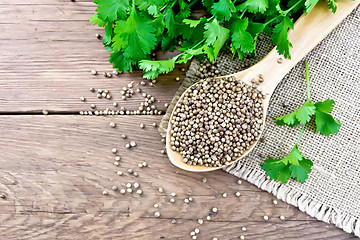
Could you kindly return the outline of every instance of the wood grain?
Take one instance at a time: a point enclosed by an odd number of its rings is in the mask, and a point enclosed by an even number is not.
[[[237,239],[242,234],[248,239],[349,239],[354,236],[345,233],[334,226],[316,220],[281,201],[276,205],[272,204],[273,196],[244,181],[241,185],[236,184],[236,178],[220,170],[209,173],[191,173],[175,168],[160,151],[164,146],[157,131],[151,124],[159,121],[161,116],[121,116],[103,117],[51,115],[45,116],[0,116],[0,123],[2,135],[0,147],[0,193],[6,194],[6,199],[0,199],[0,232],[4,239],[134,239],[189,239],[189,233],[196,227],[200,229],[199,239],[211,239],[215,237],[222,239]],[[113,184],[123,189],[126,182],[140,182],[143,195],[131,194],[122,195],[111,190]],[[202,225],[197,224],[197,219],[206,217],[212,207],[218,207],[218,214]],[[113,165],[114,156],[111,152],[112,147],[117,148],[122,158],[119,168]],[[127,150],[123,145],[132,140],[136,141],[137,147]],[[154,203],[159,203],[160,218],[154,218]],[[177,192],[175,204],[169,203],[169,192]],[[130,167],[140,175],[136,178],[126,172]],[[137,164],[145,160],[148,164],[148,168],[138,168]],[[195,200],[189,204],[185,204],[183,200],[191,195]],[[110,120],[118,124],[116,128],[109,127]],[[116,176],[117,169],[124,172],[123,176]],[[236,191],[242,192],[240,198],[233,196]],[[264,215],[271,217],[267,222],[262,219]],[[102,195],[103,190],[108,190],[109,196]],[[279,220],[280,215],[286,216],[286,221]],[[146,127],[140,130],[139,123],[144,123]],[[128,139],[121,139],[120,134],[126,134]],[[157,192],[159,187],[165,189],[164,193]],[[221,197],[224,192],[229,193],[227,198]],[[176,224],[170,223],[173,218],[178,219]],[[246,232],[240,231],[243,226],[247,228]],[[202,182],[203,177],[207,177],[207,182]]]
[[[142,98],[138,96],[129,101],[120,100],[120,89],[132,81],[137,83],[143,80],[141,71],[136,71],[132,74],[127,73],[111,78],[106,78],[102,75],[104,71],[112,72],[112,66],[108,61],[109,53],[95,36],[96,32],[102,34],[103,30],[89,23],[90,16],[94,14],[96,6],[92,1],[75,2],[67,1],[56,1],[50,4],[46,1],[2,1],[0,9],[0,67],[0,113],[10,113],[21,112],[40,113],[43,108],[51,112],[68,112],[73,113],[88,109],[95,96],[89,92],[89,87],[108,89],[112,92],[113,99],[111,101],[103,100],[96,105],[101,109],[111,106],[112,101],[116,100],[125,108],[136,110],[140,104]],[[180,83],[174,80],[178,75],[182,79],[185,74],[179,70],[185,66],[178,66],[171,74],[158,77],[157,87],[143,87],[146,92],[152,95],[163,103],[157,105],[160,110],[165,110],[164,103],[171,100]],[[156,58],[165,59],[174,54],[158,52]],[[80,96],[89,96],[87,105],[78,100]],[[91,69],[95,69],[100,73],[95,76],[90,74]]]

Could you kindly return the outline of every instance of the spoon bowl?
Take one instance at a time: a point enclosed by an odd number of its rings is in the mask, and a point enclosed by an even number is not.
[[[359,5],[360,0],[351,1],[345,0],[346,1],[337,2],[338,8],[335,14],[328,9],[325,1],[320,1],[309,14],[301,16],[294,25],[294,30],[290,30],[287,37],[294,47],[290,49],[292,59],[285,59],[277,53],[276,49],[271,50],[267,56],[255,65],[243,71],[229,75],[213,78],[218,79],[226,77],[232,77],[251,86],[253,78],[258,80],[260,73],[264,81],[256,87],[266,96],[263,102],[263,127],[264,125],[271,96],[279,83],[287,73],[323,39],[347,16]],[[184,170],[195,172],[202,172],[213,171],[225,167],[226,165],[218,167],[208,167],[201,165],[190,165],[184,162],[180,153],[172,150],[170,141],[172,126],[171,122],[175,111],[184,97],[186,90],[180,97],[171,114],[167,131],[166,140],[166,146],[167,154],[171,162],[176,166]],[[245,157],[257,145],[258,139],[240,157],[229,163],[231,164]],[[197,85],[197,83],[191,86]]]

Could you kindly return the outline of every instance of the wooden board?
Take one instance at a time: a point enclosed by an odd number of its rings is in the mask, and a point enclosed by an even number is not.
[[[138,96],[129,101],[120,100],[120,90],[131,81],[138,83],[143,80],[141,71],[136,71],[132,74],[126,73],[108,79],[103,76],[104,71],[109,72],[114,71],[108,59],[109,53],[95,36],[97,32],[102,34],[103,30],[89,23],[90,16],[94,14],[96,6],[90,1],[81,2],[61,1],[49,4],[45,1],[8,1],[0,5],[0,29],[1,33],[0,40],[0,113],[9,112],[23,112],[40,113],[44,108],[51,112],[78,112],[89,108],[90,104],[96,99],[95,95],[88,91],[90,87],[108,89],[112,92],[112,101],[104,100],[97,103],[98,109],[106,109],[115,100],[128,109],[137,110],[142,98]],[[159,110],[165,110],[164,103],[171,100],[180,83],[175,81],[176,76],[183,78],[184,74],[179,70],[186,65],[177,66],[175,71],[168,75],[159,77],[155,87],[141,87],[148,93],[154,96],[163,103],[157,105]],[[159,53],[155,56],[159,59],[165,59],[175,53]],[[88,97],[88,105],[79,100],[80,95]],[[90,74],[91,69],[97,70],[99,74],[95,76]]]
[[[272,202],[274,197],[246,182],[240,185],[236,184],[236,178],[220,170],[212,173],[191,173],[176,169],[160,151],[164,146],[156,129],[151,124],[160,120],[160,116],[126,116],[104,117],[76,116],[29,116],[1,116],[2,140],[5,144],[0,144],[0,166],[0,191],[6,195],[6,199],[0,199],[0,231],[5,239],[67,239],[108,239],[114,237],[124,239],[188,239],[189,233],[196,228],[200,229],[199,239],[210,239],[215,236],[221,239],[237,239],[241,235],[245,235],[247,239],[348,239],[352,236],[332,226],[316,220],[281,201],[276,206]],[[143,191],[142,197],[135,193],[122,195],[110,189],[114,185],[122,189],[127,182],[133,183],[137,181]],[[198,218],[205,219],[212,207],[218,207],[218,214],[202,225],[197,223]],[[119,168],[113,165],[115,155],[110,152],[113,147],[117,148],[122,159]],[[134,149],[125,149],[124,144],[131,140],[136,141],[137,145]],[[159,203],[160,218],[154,218],[154,203]],[[169,202],[171,192],[177,192],[175,204]],[[148,164],[148,168],[138,168],[137,164],[145,160]],[[126,172],[130,168],[137,172],[140,176],[134,177]],[[190,195],[195,199],[188,205],[182,201]],[[118,124],[116,128],[109,127],[110,120]],[[116,176],[116,170],[124,171],[124,176]],[[146,127],[142,129],[138,128],[138,123],[144,123]],[[238,198],[233,195],[237,190],[242,195]],[[128,138],[123,140],[119,134],[126,134]],[[103,190],[108,190],[109,196],[102,195]],[[164,193],[157,192],[159,187],[164,188]],[[264,215],[271,217],[268,221],[263,220]],[[241,232],[241,227],[247,227],[247,232]],[[279,220],[280,215],[286,216],[286,220]],[[228,194],[227,198],[221,197],[224,192]],[[177,220],[176,224],[170,223],[173,218]],[[207,177],[207,183],[202,182],[203,177]]]
[[[72,1],[55,0],[50,2],[43,0],[1,0],[0,5],[0,153],[0,193],[7,197],[0,200],[0,236],[5,239],[190,239],[190,232],[196,228],[200,229],[199,239],[239,239],[240,234],[250,239],[353,239],[353,235],[345,233],[334,226],[319,221],[280,201],[277,205],[272,204],[273,196],[244,181],[242,185],[236,185],[237,178],[222,171],[210,173],[191,173],[182,171],[171,165],[166,156],[160,153],[164,146],[157,131],[151,124],[160,121],[161,116],[105,116],[100,117],[80,116],[75,113],[87,109],[94,102],[99,110],[111,106],[112,101],[120,98],[119,90],[133,80],[136,84],[142,80],[141,72],[128,73],[111,78],[104,78],[101,74],[94,76],[89,73],[92,68],[100,72],[112,71],[107,52],[94,35],[103,31],[88,22],[96,7],[90,0]],[[165,110],[163,104],[170,101],[179,84],[173,79],[185,77],[179,66],[172,74],[159,77],[156,87],[141,87],[159,100],[158,109]],[[113,185],[123,188],[126,182],[140,182],[143,195],[131,194],[122,195],[111,190]],[[89,87],[108,89],[112,92],[112,100],[99,100],[89,91]],[[135,111],[143,98],[137,96],[130,100],[119,101],[119,105]],[[219,208],[218,214],[202,225],[197,224],[197,219],[206,217],[213,206]],[[114,146],[122,157],[119,168],[113,164],[115,155],[110,152]],[[130,140],[135,140],[138,146],[129,150],[123,145]],[[159,203],[160,218],[154,218],[154,203]],[[169,202],[169,192],[177,192],[175,204]],[[126,172],[130,167],[140,175],[136,178]],[[182,201],[191,195],[195,200],[187,205]],[[137,164],[145,161],[149,164],[147,168],[138,168]],[[157,58],[167,58],[170,53],[157,53]],[[40,116],[42,109],[47,109],[51,115]],[[118,123],[115,129],[108,127],[111,121]],[[80,95],[88,98],[85,103],[79,100]],[[121,169],[125,174],[120,177],[115,174]],[[242,194],[240,198],[233,196],[237,190]],[[120,134],[127,134],[128,140],[121,139]],[[139,129],[139,123],[145,123],[145,129]],[[158,187],[164,187],[164,193],[158,193]],[[263,220],[264,215],[271,217],[268,221]],[[110,193],[106,196],[102,194],[105,189]],[[224,192],[228,194],[227,198],[221,197]],[[241,227],[246,227],[248,231],[242,232]],[[278,219],[282,214],[287,220]],[[205,176],[208,182],[201,182]],[[176,225],[170,222],[176,218]]]

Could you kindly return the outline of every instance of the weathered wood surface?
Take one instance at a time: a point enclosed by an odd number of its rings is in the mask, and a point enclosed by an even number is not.
[[[78,112],[85,109],[84,104],[78,100],[80,96],[90,96],[86,110],[96,97],[88,91],[90,87],[108,89],[113,92],[113,98],[129,109],[137,109],[142,97],[134,97],[132,101],[120,100],[120,89],[132,81],[139,82],[143,80],[141,71],[136,71],[132,74],[126,73],[109,79],[103,76],[103,71],[112,72],[112,65],[108,62],[109,52],[103,47],[102,42],[95,37],[96,33],[104,33],[101,29],[89,23],[89,17],[95,13],[95,4],[90,1],[81,2],[61,1],[26,1],[19,0],[15,1],[1,1],[0,6],[0,75],[0,113],[9,112],[23,112],[40,113],[42,109],[46,109],[50,112]],[[147,93],[154,95],[163,102],[171,100],[179,84],[173,79],[181,74],[180,65],[172,74],[158,77],[158,87],[145,87]],[[109,106],[108,100],[97,101],[98,108],[103,109]],[[167,58],[169,54],[159,53],[157,58]],[[90,74],[91,69],[95,69],[100,73],[95,76]],[[163,104],[159,104],[159,109],[164,110]]]
[[[92,68],[100,72],[113,70],[108,62],[108,53],[94,36],[101,30],[87,22],[96,7],[90,0],[72,2],[56,0],[51,2],[43,0],[1,0],[0,5],[0,150],[0,192],[7,197],[0,200],[0,236],[4,239],[113,239],[190,239],[189,233],[197,226],[200,230],[199,239],[238,239],[241,234],[250,239],[353,239],[353,235],[347,234],[334,226],[319,221],[280,201],[278,205],[272,204],[273,196],[246,182],[241,185],[236,184],[236,178],[222,171],[201,174],[185,172],[175,168],[160,151],[164,146],[158,133],[151,123],[160,121],[161,116],[128,116],[94,117],[73,115],[78,111],[88,109],[91,103],[95,103],[99,110],[110,106],[113,100],[119,100],[119,90],[132,81],[138,82],[142,80],[141,73],[125,74],[108,79],[100,75],[94,76],[89,73]],[[178,85],[173,79],[177,76],[183,78],[184,74],[178,69],[170,75],[160,77],[156,87],[141,87],[161,101],[157,106],[164,110],[163,104],[170,101]],[[114,185],[123,189],[125,182],[139,182],[144,193],[140,198],[137,194],[121,194],[110,189]],[[90,87],[112,90],[112,100],[99,100],[89,91]],[[212,207],[217,207],[219,212],[211,221],[199,226],[196,219],[204,218]],[[136,97],[125,101],[119,101],[119,105],[131,109],[137,109],[142,97]],[[111,152],[112,147],[117,147],[122,158],[119,168],[113,165],[114,156]],[[161,218],[154,218],[153,203],[160,203]],[[135,140],[139,146],[130,150],[125,149],[124,144],[130,140]],[[43,108],[58,115],[45,116],[25,114],[40,113]],[[169,203],[169,194],[172,190],[177,193],[176,204]],[[139,177],[135,178],[127,173],[129,167],[139,173]],[[150,164],[148,168],[138,168],[137,164],[145,160]],[[190,195],[196,200],[188,205],[182,201]],[[110,120],[117,123],[115,130],[109,127]],[[129,135],[127,141],[119,137],[123,133]],[[119,169],[125,173],[120,177],[114,173]],[[85,103],[78,100],[80,96],[88,97]],[[144,130],[137,127],[141,122],[147,126]],[[166,191],[161,194],[156,190],[161,186]],[[237,190],[242,194],[240,198],[233,196]],[[271,218],[267,221],[262,220],[265,214]],[[103,190],[108,190],[109,196],[102,195]],[[279,220],[280,215],[286,216],[286,221]],[[230,195],[226,198],[220,196],[225,192]],[[241,232],[241,227],[247,227],[247,232]],[[177,224],[170,223],[173,218],[177,219]],[[207,180],[206,184],[201,181],[204,176]],[[166,58],[166,54],[159,54],[159,57]]]
[[[119,239],[159,239],[163,236],[167,239],[188,239],[191,231],[196,227],[200,229],[199,239],[210,239],[215,236],[221,239],[237,239],[242,234],[248,239],[348,239],[352,236],[331,225],[318,221],[280,201],[278,205],[272,204],[273,196],[246,182],[241,185],[236,184],[236,178],[222,171],[201,174],[182,171],[171,165],[166,157],[159,152],[164,146],[158,133],[151,123],[160,121],[160,116],[126,116],[104,117],[48,115],[50,116],[0,116],[0,122],[2,137],[0,164],[0,192],[5,193],[7,199],[0,199],[0,232],[4,239],[63,239],[108,239],[113,237]],[[122,195],[111,190],[113,184],[123,189],[126,182],[139,182],[144,193],[141,197],[135,193]],[[212,207],[218,207],[218,214],[200,226],[195,220],[206,217]],[[113,147],[117,148],[122,158],[119,168],[113,165],[115,155],[110,152]],[[129,150],[124,147],[125,143],[131,140],[137,141],[137,146]],[[160,218],[154,218],[154,203],[159,203]],[[175,204],[169,203],[169,192],[177,192]],[[135,178],[126,172],[130,167],[140,175]],[[137,164],[145,160],[149,163],[147,168],[138,168]],[[187,205],[182,201],[190,195],[195,201]],[[110,120],[118,124],[115,129],[109,127]],[[120,133],[129,136],[126,140],[119,138]],[[241,191],[241,198],[233,196],[236,191]],[[116,176],[117,169],[124,172],[123,176]],[[137,127],[140,122],[147,126],[143,129]],[[264,215],[271,217],[267,222],[262,219]],[[164,193],[158,193],[158,187],[164,188]],[[108,190],[109,196],[102,195],[103,190]],[[224,192],[229,193],[227,198],[221,197]],[[241,227],[247,227],[247,232],[241,232]],[[279,219],[280,214],[287,218],[283,221]],[[177,219],[177,224],[170,223],[173,218]],[[207,183],[202,182],[203,177],[207,177]]]

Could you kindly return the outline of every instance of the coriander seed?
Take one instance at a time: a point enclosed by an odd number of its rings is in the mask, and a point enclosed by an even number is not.
[[[158,208],[160,206],[157,204],[152,205],[155,207],[153,208]]]
[[[198,219],[197,221],[199,225],[200,223],[200,225],[204,223],[203,219]]]
[[[213,209],[212,207],[212,212],[217,213],[218,209],[214,207]]]
[[[161,193],[163,193],[164,189],[163,191],[163,188],[159,187],[161,188],[158,188],[158,191]]]
[[[112,186],[112,190],[115,191],[119,190],[118,189],[118,187],[116,186]]]
[[[242,234],[240,237],[241,240],[244,240],[245,238],[244,234],[243,236]]]
[[[228,197],[227,196],[227,193],[223,193],[222,196],[224,198]]]
[[[161,216],[160,212],[156,212],[155,211],[154,216],[158,218],[159,217]]]
[[[126,189],[121,189],[120,192],[121,194],[125,194],[126,193]]]
[[[207,216],[206,218],[209,222],[211,220],[211,216]]]
[[[112,151],[113,154],[116,154],[117,153],[117,149],[115,148],[113,148]]]
[[[97,72],[94,68],[92,71],[91,69],[91,74],[94,75],[98,74],[97,73]],[[92,90],[92,92],[93,92],[93,91]]]
[[[122,176],[123,174],[123,172],[122,171],[118,171],[116,172],[118,176]]]
[[[102,193],[104,195],[108,195],[108,193],[105,189]]]
[[[116,161],[113,163],[115,166],[119,166],[119,163],[120,162]]]
[[[201,231],[197,228],[193,230],[195,231],[194,232],[197,234],[201,233],[199,232]]]
[[[241,180],[237,180],[237,184],[240,185],[242,184],[242,181]]]
[[[140,184],[137,182],[136,181],[133,185],[134,188],[139,188]]]
[[[136,146],[136,142],[135,141],[131,141],[130,144],[131,147],[135,147]]]
[[[274,206],[275,205],[279,204],[278,203],[278,202],[275,198],[273,201]]]
[[[193,201],[193,198],[191,196],[187,199],[191,202]]]
[[[282,220],[285,220],[285,218],[282,214],[279,218]]]
[[[189,199],[184,199],[184,202],[187,204],[190,202]]]
[[[141,123],[139,126],[141,127],[139,128],[144,128],[145,126],[145,125]]]
[[[242,227],[242,231],[247,231],[246,227]]]
[[[269,220],[269,216],[265,215],[263,217],[264,220]]]
[[[176,195],[176,193],[175,192],[171,192],[170,195],[170,196],[175,197]]]
[[[137,194],[142,195],[143,191],[140,189],[139,188],[136,192]]]
[[[128,137],[124,134],[121,135],[123,139],[126,139]]]
[[[127,191],[128,193],[132,193],[133,190],[130,188],[128,188]]]
[[[171,222],[172,224],[176,224],[177,223],[176,219],[172,219]]]
[[[176,199],[172,198],[169,200],[171,203],[175,203],[175,200]]]
[[[120,156],[116,156],[115,159],[115,161],[120,161],[121,159],[121,157]]]
[[[110,124],[110,127],[115,128],[116,126],[116,124],[114,122],[110,122],[109,126]]]
[[[236,192],[235,195],[236,197],[240,197],[241,193],[240,192]]]

